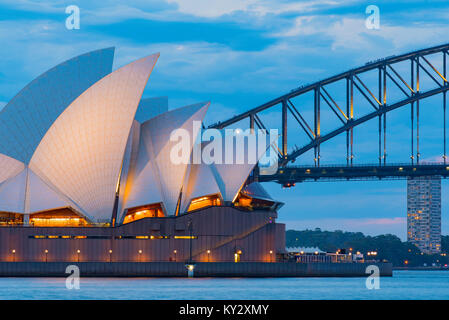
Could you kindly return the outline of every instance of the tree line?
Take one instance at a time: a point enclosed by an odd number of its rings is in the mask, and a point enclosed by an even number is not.
[[[317,247],[321,250],[327,252],[335,252],[339,249],[352,249],[352,252],[360,251],[367,259],[367,252],[376,251],[377,253],[376,260],[392,262],[394,267],[402,267],[407,266],[411,267],[439,265],[449,264],[449,236],[442,236],[442,247],[441,254],[436,254],[432,255],[424,254],[414,245],[408,242],[404,242],[397,236],[389,234],[374,236],[366,236],[360,232],[325,231],[318,228],[314,230],[302,230],[304,231],[288,230],[286,233],[286,247]]]

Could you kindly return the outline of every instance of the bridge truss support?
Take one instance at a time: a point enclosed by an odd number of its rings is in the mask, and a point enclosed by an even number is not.
[[[214,124],[208,127],[221,129],[236,123],[246,118],[250,118],[250,128],[266,129],[259,116],[261,112],[281,105],[282,140],[279,150],[279,158],[280,170],[286,167],[309,150],[313,150],[315,168],[321,168],[321,144],[341,134],[346,134],[346,166],[350,167],[355,165],[354,140],[355,128],[368,121],[377,118],[378,128],[378,167],[388,166],[387,157],[387,113],[404,106],[410,106],[410,166],[420,165],[420,101],[426,98],[441,94],[443,111],[442,130],[443,139],[442,154],[444,166],[447,160],[446,137],[447,92],[449,88],[447,77],[447,56],[449,52],[449,44],[447,44],[378,60],[320,81],[300,87],[282,96],[225,121]],[[295,120],[295,124],[305,133],[310,141],[299,147],[295,146],[289,148],[288,139],[288,115]],[[313,92],[313,123],[308,123],[303,114],[304,110],[295,105],[292,99]],[[322,135],[321,115],[323,108],[329,108],[339,124],[336,128]],[[345,106],[338,103],[329,90],[329,86],[340,81],[345,81]],[[371,106],[371,111],[366,114],[356,117],[354,115],[356,91],[358,96],[363,98],[364,103]],[[422,90],[421,82],[423,73],[435,85],[430,89]],[[363,74],[370,71],[377,73],[377,80],[369,83],[363,79]],[[430,61],[437,55],[442,59],[440,70]],[[390,101],[391,91],[399,92],[403,98],[395,101]],[[409,73],[397,68],[398,63],[409,63]],[[377,92],[373,88],[373,83],[377,82]],[[270,180],[276,180],[275,176]]]

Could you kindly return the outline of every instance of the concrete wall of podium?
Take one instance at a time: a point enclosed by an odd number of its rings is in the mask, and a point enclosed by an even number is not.
[[[195,261],[194,277],[291,277],[314,276],[366,276],[366,265],[359,263],[300,263],[280,262],[285,249],[285,225],[276,223],[277,212],[261,210],[246,211],[231,207],[209,207],[175,217],[146,218],[115,227],[53,227],[7,226],[0,227],[0,276],[45,276],[64,277],[67,265],[79,265],[81,276],[116,277],[187,277],[186,261]],[[391,276],[392,268],[390,264],[379,264],[381,275]]]
[[[285,251],[285,225],[276,223],[277,212],[263,210],[247,211],[225,206],[200,209],[181,216],[146,218],[114,227],[45,227],[23,226],[0,226],[0,262],[184,262],[192,257],[196,262],[234,262],[236,258],[242,262],[275,262],[277,256]]]
[[[0,262],[0,276],[5,277],[67,277],[66,268],[70,265],[75,265],[79,267],[81,277],[187,277],[189,273],[184,262],[113,262],[109,263],[101,262],[82,262],[78,263],[56,262]],[[214,263],[200,262],[195,264],[193,276],[198,277],[364,277],[368,276],[367,267],[374,264],[362,263],[315,263],[275,262],[271,263],[263,262],[218,262]],[[380,276],[392,276],[392,263],[373,263],[379,267]]]

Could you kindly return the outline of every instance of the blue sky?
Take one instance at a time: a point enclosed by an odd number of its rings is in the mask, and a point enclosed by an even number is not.
[[[148,54],[160,51],[161,55],[143,96],[169,96],[171,108],[209,99],[213,103],[206,121],[211,124],[258,105],[300,86],[382,57],[449,42],[449,3],[445,1],[343,1],[326,0],[294,1],[236,0],[163,0],[95,1],[51,1],[1,0],[0,6],[0,108],[31,80],[53,66],[76,55],[96,49],[111,46],[116,46],[115,68]],[[361,231],[369,234],[394,233],[404,239],[406,232],[406,181],[382,182],[367,182],[311,183],[297,184],[294,189],[284,190],[274,183],[265,185],[271,194],[287,204],[279,211],[280,221],[287,222],[287,228],[316,228]],[[409,111],[403,110],[391,115],[391,131],[395,138],[390,139],[391,161],[404,162],[409,158],[407,152],[409,123],[404,120]],[[441,143],[434,138],[441,128],[439,112],[430,112],[423,119],[423,153],[424,159],[439,159]],[[371,134],[375,127],[368,126],[358,132],[356,140],[357,162],[373,162],[377,159],[368,151],[377,144]],[[79,6],[81,13],[81,30],[65,29],[66,7],[73,4]],[[370,30],[365,27],[366,7],[372,4],[380,7],[380,30]],[[343,140],[338,140],[326,151],[323,146],[323,160],[334,164],[342,159],[333,156]],[[449,186],[443,181],[443,233],[449,233],[449,222],[447,218],[448,200],[444,196]],[[438,100],[429,100],[426,105],[431,108],[438,104]],[[265,117],[269,123],[272,118],[269,112]],[[305,158],[300,163],[310,160]]]

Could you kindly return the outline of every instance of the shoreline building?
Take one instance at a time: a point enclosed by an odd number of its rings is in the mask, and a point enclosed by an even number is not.
[[[202,123],[210,104],[205,102],[168,111],[167,98],[142,99],[142,95],[160,54],[150,55],[112,71],[114,48],[107,48],[78,56],[51,69],[34,80],[16,95],[0,112],[0,261],[99,261],[103,262],[198,261],[207,262],[230,261],[276,261],[276,256],[285,254],[285,225],[276,223],[277,211],[283,204],[270,197],[260,184],[246,181],[256,163],[229,164],[225,161],[209,164],[178,163],[171,160],[171,153],[176,143],[170,135],[180,128],[192,138],[190,153],[202,129],[196,122]],[[265,154],[266,150],[257,150],[258,160]]]
[[[436,176],[420,177],[408,178],[407,183],[407,240],[417,246],[423,253],[430,254],[436,254],[441,252],[441,177]]]

